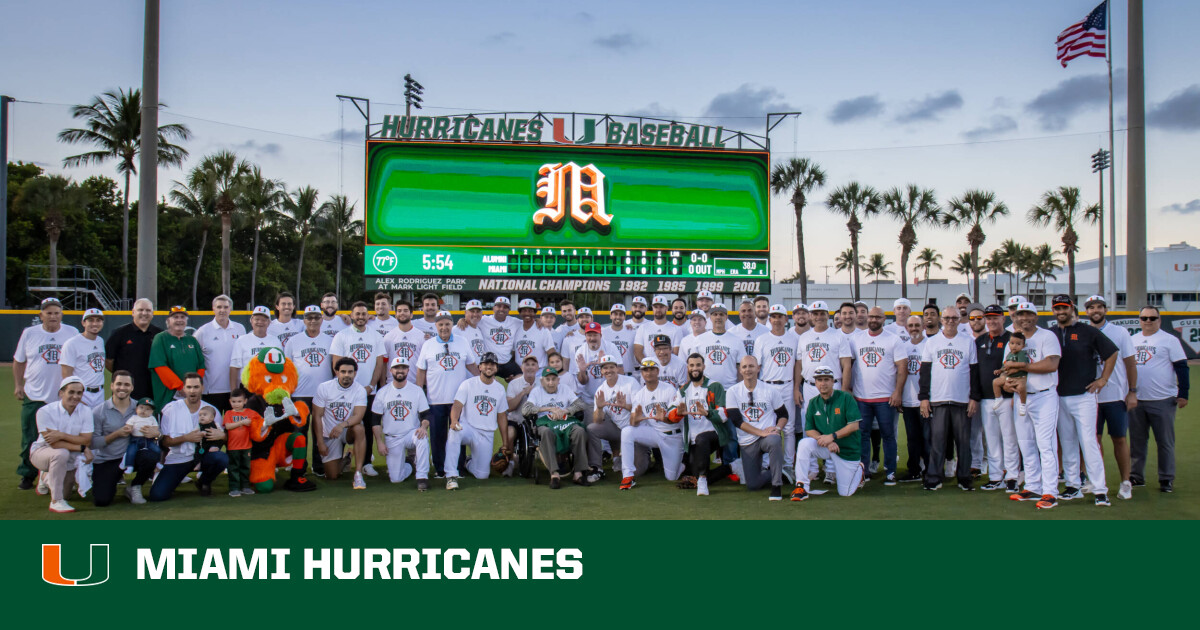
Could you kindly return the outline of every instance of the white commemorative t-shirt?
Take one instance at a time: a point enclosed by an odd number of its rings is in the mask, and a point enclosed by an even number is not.
[[[413,326],[420,331],[425,334],[430,338],[437,336],[436,321],[427,321],[423,314],[419,317],[415,317],[412,321]]]
[[[539,327],[535,324],[526,330],[522,321],[515,330],[512,345],[512,351],[518,365],[527,357],[531,355],[537,358],[539,367],[546,365],[546,353],[554,344],[549,330]]]
[[[707,398],[709,392],[708,388],[689,382],[683,396],[688,410],[689,436],[690,443],[694,444],[698,435],[702,433],[716,430],[708,417],[709,408]]]
[[[576,329],[565,334],[559,346],[559,352],[563,357],[568,359],[574,356],[579,347],[586,344],[586,339],[584,334],[577,326]]]
[[[476,364],[485,351],[485,346],[482,332],[479,328],[468,325],[465,329],[461,330],[456,327],[453,331],[454,337],[460,337],[467,343],[472,354],[473,360]],[[438,336],[435,333],[434,337]]]
[[[322,333],[326,335],[332,339],[339,332],[349,327],[342,319],[340,315],[336,315],[332,318],[327,320],[322,318],[321,329]]]
[[[1061,346],[1055,334],[1046,329],[1038,327],[1032,337],[1027,339],[1025,351],[1028,355],[1030,365],[1050,356],[1061,356]],[[1026,386],[1027,392],[1033,393],[1056,388],[1058,383],[1058,372],[1056,370],[1046,374],[1036,374],[1030,371],[1027,376]]]
[[[522,393],[527,386],[533,385],[531,390],[540,388],[540,377],[535,376],[532,383],[526,381],[523,375],[512,378],[508,383],[506,389],[506,397],[510,399],[516,397]],[[527,395],[516,401],[516,405],[510,405],[508,413],[508,419],[510,423],[520,423],[523,419],[520,410],[526,400],[528,400],[528,395]],[[563,389],[562,382],[568,382],[569,383],[572,379],[563,374],[560,378],[560,385],[559,390]]]
[[[1138,375],[1138,400],[1153,401],[1166,399],[1178,396],[1178,385],[1173,362],[1186,359],[1186,355],[1178,338],[1160,329],[1154,335],[1146,336],[1140,331],[1133,334],[1131,338],[1134,348],[1134,354]]]
[[[276,336],[285,347],[292,337],[305,333],[305,326],[303,320],[293,316],[288,322],[282,322],[278,319],[272,320],[268,327],[267,334]]]
[[[819,367],[829,367],[833,372],[836,381],[840,381],[843,377],[841,359],[853,357],[852,352],[845,335],[836,329],[828,328],[819,333],[812,329],[802,334],[798,340],[797,359],[800,363],[803,377],[809,384],[813,384],[813,372]]]
[[[375,396],[371,411],[380,415],[382,433],[386,436],[402,436],[416,430],[420,425],[420,414],[429,409],[429,404],[424,392],[413,383],[411,379],[406,379],[404,387],[396,388],[394,381],[379,389]]]
[[[553,328],[552,335],[552,339],[556,348],[561,348],[562,341],[571,330],[578,330],[578,323],[567,323],[565,322]]]
[[[224,329],[214,320],[201,326],[193,335],[201,347],[205,360],[204,393],[226,393],[231,391],[229,368],[232,364],[232,360],[239,338],[246,336],[246,331],[243,325],[231,319]]]
[[[202,402],[195,413],[190,411],[185,400],[177,399],[168,403],[162,410],[160,424],[160,430],[163,435],[174,438],[180,437],[199,429],[199,410],[208,407],[216,410],[212,405]],[[199,443],[193,442],[183,442],[175,446],[170,447],[165,459],[164,464],[174,464],[191,462],[195,457]],[[220,422],[220,415],[218,411],[216,422]]]
[[[1118,348],[1118,355],[1114,368],[1106,385],[1098,394],[1098,403],[1123,401],[1128,394],[1128,378],[1124,360],[1135,355],[1132,337],[1127,329],[1107,321],[1100,329]],[[1103,363],[1097,356],[1097,367],[1096,374],[1098,378],[1103,373]]]
[[[910,341],[904,343],[903,347],[907,357],[907,378],[903,392],[902,403],[903,407],[919,407],[920,403],[919,396],[919,390],[920,368],[926,340],[923,336],[920,342],[914,344]]]
[[[69,435],[76,436],[86,433],[92,433],[94,429],[94,423],[92,409],[80,402],[75,408],[74,412],[69,414],[61,401],[55,401],[40,408],[36,413],[36,422],[38,437],[31,447],[32,451],[49,445],[41,434],[46,431],[55,430]]]
[[[486,351],[495,353],[500,366],[508,362],[513,357],[513,347],[517,331],[523,324],[519,318],[508,316],[502,322],[490,315],[484,315],[479,322],[478,327],[482,333]]]
[[[681,428],[678,423],[662,422],[652,419],[660,410],[668,414],[672,408],[677,407],[682,400],[678,390],[660,382],[653,391],[644,386],[633,395],[633,410],[640,410],[643,417],[643,422],[648,422],[650,426],[663,433],[673,432]]]
[[[62,365],[71,366],[74,370],[73,375],[80,377],[87,388],[104,387],[104,378],[106,353],[103,339],[98,336],[93,340],[88,340],[82,333],[67,340],[62,347],[60,359],[60,370]]]
[[[931,363],[930,403],[952,402],[968,404],[970,396],[970,366],[977,363],[976,348],[973,337],[959,333],[952,340],[940,332],[935,335],[927,338],[922,355],[922,363]]]
[[[594,393],[604,380],[599,362],[604,355],[618,356],[619,352],[616,347],[601,340],[598,349],[593,350],[585,343],[580,345],[570,360],[568,368],[569,377],[575,379],[577,392],[587,405],[591,405],[594,401]],[[579,383],[579,360],[581,356],[587,366],[588,383]]]
[[[334,337],[330,347],[330,354],[334,356],[353,358],[358,365],[355,382],[364,387],[370,385],[378,359],[386,356],[383,340],[376,332],[368,327],[360,332],[353,327],[348,327],[337,333]]]
[[[373,330],[379,334],[381,338],[386,338],[389,333],[398,328],[398,321],[394,316],[390,316],[385,320],[374,317],[367,322],[367,327]]]
[[[699,335],[694,335],[689,327],[687,332],[680,337],[679,344],[679,354],[680,358],[685,359],[693,353],[698,353],[698,347],[699,341],[703,334]]]
[[[610,386],[606,381],[602,382],[596,391],[603,394],[606,405],[600,412],[613,421],[620,429],[629,425],[631,412],[627,409],[616,407],[615,404],[618,393],[624,393],[625,399],[624,404],[633,405],[634,396],[639,388],[636,380],[631,377],[623,375],[618,375],[615,384]]]
[[[480,376],[468,379],[460,384],[454,396],[454,401],[463,404],[459,424],[468,425],[482,431],[495,431],[498,427],[498,415],[508,411],[504,388],[497,379],[490,384],[484,384]],[[531,392],[531,397],[535,394]]]
[[[537,408],[546,407],[555,407],[565,409],[571,405],[578,397],[574,392],[559,385],[554,393],[547,392],[543,387],[536,387],[530,393],[527,400]]]
[[[63,344],[71,338],[79,334],[76,328],[62,324],[57,332],[48,333],[41,324],[25,328],[20,337],[13,357],[14,361],[26,363],[24,391],[27,399],[44,402],[57,401],[57,393],[62,380],[60,363]]]
[[[634,368],[635,362],[633,352],[633,346],[636,334],[635,330],[627,326],[623,327],[621,331],[614,330],[611,325],[602,329],[602,337],[603,341],[611,344],[620,352],[616,356],[622,360],[622,372],[626,374],[630,374],[634,372]]]
[[[648,320],[636,330],[634,345],[642,345],[645,357],[652,354],[652,341],[655,335],[662,334],[669,337],[673,348],[678,348],[684,329],[673,324],[670,320],[665,320],[661,325],[652,320]]]
[[[904,346],[905,342],[895,335],[882,331],[873,337],[868,331],[850,339],[854,361],[852,368],[852,392],[856,399],[866,401],[888,400],[894,390],[897,376],[896,362],[908,359]]]
[[[452,334],[449,341],[436,337],[426,341],[416,362],[416,368],[425,371],[425,384],[430,404],[451,404],[460,384],[472,376],[466,366],[477,364],[474,354],[462,337]]]
[[[293,337],[284,350],[286,356],[291,359],[297,371],[299,381],[292,396],[309,398],[314,396],[319,385],[334,378],[329,349],[332,342],[331,338],[319,332],[316,337],[309,337],[306,332]]]
[[[711,380],[719,382],[728,389],[738,381],[738,364],[745,355],[743,342],[733,334],[728,332],[719,335],[711,331],[697,337],[695,351],[704,356],[705,366],[705,375]]]
[[[900,338],[902,341],[907,342],[911,341],[911,337],[908,332],[905,326],[897,322],[893,322],[884,327],[884,330]]]
[[[770,382],[792,383],[794,379],[794,369],[796,357],[796,338],[785,333],[777,336],[770,332],[755,340],[754,355],[760,366],[759,379]]]
[[[354,382],[349,388],[341,388],[339,381],[335,378],[318,385],[313,400],[313,407],[321,407],[324,411],[321,423],[322,437],[329,437],[329,433],[337,424],[348,421],[351,417],[355,407],[367,407],[367,396],[363,387]]]
[[[742,341],[744,347],[743,352],[743,356],[750,356],[754,355],[755,347],[755,340],[770,331],[769,326],[765,326],[755,321],[753,328],[748,330],[741,324],[727,328],[727,333],[733,335]]]
[[[228,367],[245,368],[253,358],[257,356],[262,349],[271,347],[283,349],[283,344],[277,337],[268,334],[260,338],[251,333],[239,336],[234,342],[228,365],[224,366],[226,374],[225,384],[228,388]],[[219,370],[222,366],[208,364],[206,356],[206,376],[208,370]]]
[[[749,390],[743,380],[726,391],[726,408],[739,410],[744,421],[761,430],[765,430],[777,424],[778,419],[776,411],[783,403],[777,388],[757,384],[754,390]],[[754,443],[760,438],[738,427],[737,431],[738,443],[743,446]]]
[[[383,338],[384,355],[389,361],[398,356],[409,360],[411,366],[416,360],[426,340],[424,333],[414,327],[410,327],[405,331],[396,326]]]
[[[669,363],[662,364],[660,359],[659,381],[670,385],[678,390],[688,381],[686,361],[684,358],[673,355],[671,355]]]

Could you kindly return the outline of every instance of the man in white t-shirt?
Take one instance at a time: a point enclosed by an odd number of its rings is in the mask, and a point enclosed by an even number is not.
[[[507,400],[503,386],[495,379],[499,361],[493,353],[487,352],[480,358],[479,375],[463,381],[455,394],[451,413],[450,430],[446,445],[446,490],[455,490],[459,488],[459,461],[462,448],[467,445],[471,450],[471,457],[466,464],[466,470],[477,479],[488,479],[496,431],[500,431],[503,452],[510,455],[512,451],[507,429]]]
[[[709,311],[710,330],[697,338],[693,343],[693,349],[704,357],[706,364],[706,376],[721,383],[727,390],[739,380],[738,366],[745,353],[745,343],[727,330],[728,316],[727,310],[723,304],[716,304]]]
[[[857,327],[857,309],[854,303],[850,302],[843,302],[838,309],[839,319],[839,330],[847,339],[863,331]],[[864,424],[861,428],[865,431],[870,427]]]
[[[586,307],[580,307],[576,312],[576,326],[563,334],[559,347],[560,354],[568,361],[574,356],[580,346],[583,345],[585,340],[584,331],[590,324],[594,322],[593,314],[590,308]]]
[[[483,335],[485,351],[493,353],[497,358],[499,369],[497,375],[502,378],[506,379],[520,373],[520,368],[514,359],[513,352],[517,329],[521,327],[522,323],[518,318],[510,316],[511,303],[508,297],[500,296],[493,301],[493,315],[483,315],[478,326]],[[463,322],[459,322],[459,329],[464,328]]]
[[[606,355],[600,358],[601,373],[604,379],[595,390],[591,421],[587,423],[588,439],[588,460],[593,476],[600,472],[602,465],[602,444],[605,440],[616,449],[612,465],[614,472],[620,471],[622,466],[621,431],[629,425],[634,395],[640,388],[636,380],[621,373],[621,360],[613,355]],[[649,465],[650,449],[638,444],[634,450],[634,461],[635,475],[644,474]]]
[[[99,336],[104,324],[104,314],[99,309],[92,308],[85,310],[82,320],[83,332],[67,340],[62,347],[60,361],[61,371],[64,378],[74,375],[82,380],[84,387],[82,403],[90,409],[94,409],[104,403],[103,387],[106,358],[104,340]]]
[[[381,337],[385,337],[396,328],[398,322],[397,318],[391,316],[392,309],[390,295],[383,291],[374,293],[373,301],[375,310],[371,316],[368,325],[376,331]]]
[[[213,320],[199,327],[193,334],[199,344],[204,355],[204,363],[206,367],[204,378],[204,400],[218,409],[222,414],[231,409],[229,405],[229,394],[238,381],[231,381],[233,358],[238,340],[246,335],[245,327],[240,323],[231,320],[232,301],[228,296],[222,295],[213,299],[212,304],[214,315]],[[268,324],[266,336],[271,337]]]
[[[315,305],[306,306],[303,316],[304,330],[300,335],[294,336],[284,349],[285,355],[292,360],[297,371],[298,381],[291,398],[296,401],[303,401],[310,411],[308,423],[309,444],[315,444],[321,433],[321,429],[312,419],[313,398],[319,385],[333,378],[332,360],[330,358],[329,350],[332,339],[321,332],[321,309]],[[324,466],[320,457],[314,457],[312,463],[313,473],[324,477]]]
[[[621,429],[621,453],[632,453],[638,445],[660,450],[664,475],[668,481],[676,481],[682,472],[682,459],[685,445],[680,422],[686,414],[684,402],[678,390],[658,381],[659,366],[656,359],[648,358],[641,362],[641,374],[645,385],[634,394],[631,404],[629,425]],[[636,484],[636,458],[625,457],[621,461],[622,475],[620,490],[631,490]]]
[[[688,382],[686,358],[674,354],[670,337],[665,334],[659,334],[647,339],[653,349],[653,356],[659,361],[659,380],[677,389],[681,388]]]
[[[352,357],[340,357],[334,364],[334,378],[317,386],[313,401],[313,422],[321,431],[320,438],[317,442],[317,450],[323,463],[326,479],[337,480],[343,471],[343,457],[346,445],[351,443],[355,470],[351,487],[356,490],[366,489],[363,472],[366,454],[364,420],[368,410],[367,391],[355,381],[359,365]]]
[[[295,316],[296,305],[294,296],[289,292],[284,291],[278,293],[274,302],[277,318],[272,320],[267,330],[268,334],[276,336],[283,343],[285,348],[291,337],[301,334],[305,329],[304,322]]]
[[[349,326],[349,319],[347,316],[338,314],[339,302],[337,296],[330,292],[328,292],[322,296],[320,305],[322,310],[322,332],[332,339],[337,333]]]
[[[702,290],[697,293],[696,309],[703,313],[707,321],[709,313],[715,302],[714,294],[710,291],[706,290]]]
[[[577,391],[588,409],[594,404],[594,395],[603,379],[601,371],[601,359],[605,356],[620,356],[619,350],[613,345],[603,340],[601,325],[595,322],[589,322],[583,331],[584,343],[580,345],[571,359],[568,366],[568,373],[578,381]]]
[[[270,311],[264,306],[255,306],[250,317],[251,329],[250,334],[242,334],[232,341],[228,364],[213,365],[207,362],[207,355],[205,365],[207,371],[223,370],[227,373],[228,380],[223,383],[227,389],[234,383],[240,383],[240,373],[262,349],[271,347],[283,349],[283,345],[281,341],[267,332],[270,321]],[[198,338],[203,349],[204,340]],[[218,352],[216,356],[221,356]]]
[[[922,354],[919,397],[921,415],[929,421],[930,458],[925,473],[924,489],[937,490],[941,488],[946,457],[945,450],[948,433],[952,432],[959,454],[956,471],[959,488],[964,491],[974,491],[969,458],[964,455],[969,450],[970,436],[970,418],[976,411],[980,397],[976,380],[971,377],[972,370],[977,370],[977,356],[973,336],[959,332],[961,316],[955,307],[946,307],[941,315],[943,328],[941,332],[928,338]]]
[[[412,322],[412,306],[406,300],[398,300],[394,306],[395,315],[393,319],[395,324],[383,338],[384,349],[386,357],[389,361],[398,356],[407,359],[413,370],[421,349],[427,339],[424,333],[415,327]]]
[[[794,339],[798,340],[799,336],[806,332],[811,328],[809,306],[803,303],[796,303],[793,307],[791,312],[792,320],[790,327],[788,328],[788,332]]]
[[[576,321],[576,308],[573,302],[569,300],[564,300],[559,303],[559,309],[562,315],[564,322],[553,329],[552,338],[555,345],[561,353],[563,340],[566,335],[574,331],[579,327]]]
[[[426,293],[421,297],[422,317],[413,320],[413,325],[419,330],[426,334],[428,339],[436,334],[436,318],[437,314],[441,309],[441,300],[435,293]]]
[[[49,403],[39,408],[36,413],[37,440],[31,445],[30,458],[35,467],[43,472],[43,483],[51,496],[49,511],[57,513],[69,513],[76,510],[65,501],[72,481],[81,480],[86,485],[93,456],[90,448],[94,427],[91,410],[82,401],[84,390],[83,384],[78,376],[68,376],[62,379],[58,394],[59,401]],[[73,479],[66,474],[73,470],[77,471]],[[86,493],[88,488],[81,486],[80,495]],[[39,486],[38,494],[44,494],[43,488]]]
[[[1158,476],[1160,492],[1172,493],[1175,474],[1175,419],[1177,410],[1187,407],[1190,387],[1187,358],[1179,338],[1161,329],[1161,315],[1157,307],[1149,306],[1140,309],[1139,318],[1142,331],[1132,336],[1139,389],[1137,407],[1130,413],[1131,469],[1130,479],[1133,487],[1145,486],[1144,474],[1150,433],[1152,430],[1157,448]]]
[[[1009,495],[1010,499],[1020,501],[1037,501],[1036,506],[1040,509],[1049,509],[1057,506],[1058,472],[1058,459],[1057,422],[1059,405],[1057,390],[1059,365],[1061,354],[1060,344],[1054,334],[1037,326],[1037,310],[1031,303],[1025,302],[1017,306],[1014,320],[1017,330],[1025,334],[1028,363],[1005,364],[1028,373],[1026,379],[1027,401],[1025,414],[1014,417],[1017,436],[1025,472],[1025,482],[1023,491]]]
[[[1025,297],[1020,295],[1014,295],[1009,297],[1006,303],[1010,321],[1009,325],[1005,328],[1010,332],[1015,332],[1016,311],[1019,305],[1027,301]]]
[[[356,382],[363,388],[367,396],[367,412],[364,417],[365,433],[365,449],[363,473],[369,476],[378,475],[372,464],[373,459],[374,427],[378,425],[380,418],[370,411],[373,407],[373,397],[386,372],[387,353],[381,336],[368,326],[368,307],[365,302],[357,301],[350,308],[351,326],[337,332],[330,347],[330,354],[335,366],[342,357],[352,358],[357,364]]]
[[[634,296],[631,302],[631,311],[630,316],[625,325],[635,331],[643,325],[646,321],[645,316],[648,307],[647,300],[641,296]]]
[[[628,376],[634,376],[635,366],[633,347],[635,339],[635,330],[625,324],[626,318],[625,308],[623,304],[617,303],[610,306],[610,313],[611,325],[602,329],[602,338],[604,342],[609,343],[616,347],[618,351],[617,355],[622,361],[623,373]]]
[[[454,336],[460,337],[467,343],[472,353],[475,365],[486,350],[483,338],[483,332],[478,328],[483,315],[483,306],[481,301],[474,299],[468,301],[465,306],[465,313],[462,321],[466,322],[466,327],[458,326]],[[435,325],[433,337],[439,335],[438,329]],[[446,418],[448,419],[448,409]]]
[[[807,418],[807,405],[818,393],[813,375],[816,368],[822,366],[829,367],[833,372],[835,386],[847,391],[851,389],[852,352],[845,335],[829,326],[829,312],[827,304],[823,301],[816,301],[809,305],[811,329],[800,336],[797,341],[797,355],[795,382],[799,390],[796,394],[797,400],[801,401],[800,418]]]
[[[38,438],[36,416],[37,410],[46,404],[55,400],[63,377],[60,362],[62,348],[66,341],[79,333],[75,327],[62,324],[62,304],[57,298],[47,298],[41,301],[39,317],[42,323],[27,328],[21,332],[13,358],[14,395],[22,404],[20,420],[21,430],[21,460],[16,471],[21,478],[18,488],[23,490],[32,489],[38,472],[29,459],[29,448]]]
[[[540,366],[536,357],[531,355],[525,357],[521,362],[522,374],[509,380],[506,387],[506,395],[508,411],[508,431],[510,435],[510,442],[515,443],[518,427],[522,426],[523,420],[521,409],[532,391],[540,385]],[[516,458],[512,458],[502,476],[511,477],[516,464]]]
[[[381,417],[381,423],[373,428],[380,452],[386,459],[389,478],[392,483],[400,483],[413,473],[414,466],[406,462],[406,451],[410,449],[415,452],[416,487],[421,493],[429,489],[428,479],[430,455],[428,438],[429,424],[429,405],[425,393],[409,380],[410,362],[407,357],[397,356],[391,359],[389,367],[391,382],[378,390],[373,403],[373,412]]]
[[[729,327],[729,332],[742,341],[744,348],[744,356],[754,356],[754,341],[769,330],[769,326],[759,323],[756,316],[753,302],[748,298],[744,298],[739,307],[739,325]]]
[[[436,478],[445,477],[446,448],[451,415],[455,395],[463,382],[479,373],[476,356],[462,332],[456,335],[452,317],[448,312],[442,311],[436,315],[436,336],[426,341],[417,360],[417,385],[426,389],[430,405],[430,444],[433,464]]]
[[[903,392],[907,377],[908,354],[904,346],[905,342],[896,335],[884,331],[885,315],[883,309],[877,306],[869,309],[866,330],[850,338],[852,357],[852,390],[860,410],[862,427],[877,426],[882,438],[884,477],[884,486],[894,486],[897,482],[896,469],[897,465],[896,410],[902,406]],[[871,464],[871,434],[862,431],[863,444],[861,452],[864,468]]]
[[[222,450],[199,452],[199,445],[203,440],[218,441],[226,438],[219,421],[215,427],[201,431],[199,423],[199,413],[202,407],[213,407],[202,400],[203,382],[202,377],[195,373],[184,374],[181,392],[183,397],[171,401],[161,410],[160,429],[163,439],[163,445],[169,449],[163,461],[163,466],[155,478],[146,500],[156,502],[168,500],[184,478],[198,465],[201,471],[196,481],[196,487],[201,496],[210,496],[212,492],[211,484],[228,465],[228,455]]]
[[[894,322],[885,326],[885,331],[890,332],[901,338],[902,341],[907,342],[911,339],[907,329],[907,322],[912,313],[911,306],[911,302],[905,298],[897,298],[893,304],[893,308]]]
[[[752,355],[741,358],[739,369],[742,380],[726,391],[726,414],[735,427],[742,461],[747,490],[755,491],[770,483],[769,501],[778,501],[782,499],[782,475],[783,447],[781,433],[788,420],[788,412],[776,388],[769,386],[760,386],[758,379],[759,363]],[[763,457],[769,457],[769,477],[762,474]]]
[[[668,299],[662,295],[653,297],[652,306],[652,320],[648,320],[638,327],[635,337],[633,348],[633,357],[635,365],[648,355],[651,349],[651,341],[656,335],[665,334],[671,339],[673,352],[678,353],[679,341],[682,329],[674,324],[667,318],[668,310]]]
[[[588,433],[578,416],[585,405],[570,387],[560,387],[560,374],[555,368],[546,367],[541,370],[541,386],[534,389],[520,410],[522,415],[534,417],[534,424],[539,440],[538,451],[551,476],[549,486],[552,490],[561,488],[561,470],[557,460],[560,453],[570,453],[573,457],[572,475],[575,485],[590,486],[593,475],[598,480],[599,474],[589,475],[588,454]]]
[[[784,451],[782,473],[789,483],[795,485],[793,479],[796,436],[797,407],[795,397],[795,388],[796,337],[789,335],[785,329],[788,317],[787,310],[779,304],[769,306],[768,315],[769,331],[756,340],[754,346],[754,356],[760,367],[759,380],[768,386],[776,389],[788,413],[788,420],[782,431],[782,439]]]
[[[687,320],[688,311],[687,306],[687,301],[681,297],[676,297],[671,301],[670,322],[677,330],[676,340],[680,339],[687,334],[690,326]]]
[[[1098,406],[1097,439],[1101,441],[1103,429],[1107,425],[1121,480],[1117,497],[1128,501],[1132,496],[1132,483],[1130,479],[1130,448],[1127,436],[1129,425],[1129,411],[1137,407],[1138,403],[1137,365],[1132,338],[1127,329],[1107,321],[1107,302],[1103,296],[1093,295],[1085,301],[1085,309],[1091,324],[1096,327],[1118,347],[1118,356],[1110,378],[1097,396]],[[1096,369],[1097,377],[1103,372],[1103,364],[1098,362]]]
[[[688,331],[679,338],[679,356],[685,358],[691,354],[697,352],[697,345],[699,338],[707,332],[708,326],[708,320],[706,314],[698,310],[693,310],[688,317],[689,327]]]
[[[924,332],[924,323],[921,315],[909,315],[907,322],[909,340],[903,344],[906,357],[906,378],[902,401],[902,407],[906,436],[906,444],[908,453],[906,474],[897,478],[902,483],[923,481],[922,468],[928,465],[927,438],[925,434],[925,425],[920,413],[919,389],[921,360],[926,339]]]
[[[704,377],[704,359],[695,353],[687,357],[687,381],[680,389],[686,408],[684,428],[684,441],[689,450],[690,475],[686,480],[694,480],[698,496],[709,496],[709,479],[718,480],[731,476],[732,466],[723,462],[715,468],[710,468],[712,455],[721,453],[728,444],[736,440],[735,430],[726,413],[726,392],[722,385]]]
[[[539,326],[537,305],[535,301],[527,298],[520,301],[518,305],[519,323],[513,330],[513,360],[519,365],[528,355],[537,358],[539,366],[545,366],[547,352],[554,347],[551,331]],[[508,377],[516,376],[513,374]]]

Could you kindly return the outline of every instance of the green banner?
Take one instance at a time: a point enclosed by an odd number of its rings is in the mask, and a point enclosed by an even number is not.
[[[722,280],[614,278],[610,279],[561,277],[543,278],[504,277],[500,278],[409,276],[366,276],[365,288],[369,290],[396,291],[427,291],[460,293],[483,291],[503,293],[572,293],[576,292],[597,293],[672,293],[683,294],[706,290],[716,293],[735,293],[760,294],[769,289],[769,282],[756,280]]]

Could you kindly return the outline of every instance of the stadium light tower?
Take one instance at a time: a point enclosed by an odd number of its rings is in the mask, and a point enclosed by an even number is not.
[[[1098,216],[1099,247],[1098,270],[1098,295],[1105,295],[1105,284],[1104,263],[1105,259],[1104,218],[1103,212],[1104,208],[1104,172],[1111,165],[1109,152],[1102,148],[1091,156],[1092,160],[1093,172],[1099,175],[1099,188],[1100,212]],[[1115,250],[1109,254],[1115,255]]]
[[[404,94],[406,103],[406,116],[411,116],[411,110],[414,106],[418,109],[423,109],[422,105],[423,99],[421,98],[424,88],[419,82],[412,78],[411,74],[406,74],[404,78],[405,84],[405,90]]]

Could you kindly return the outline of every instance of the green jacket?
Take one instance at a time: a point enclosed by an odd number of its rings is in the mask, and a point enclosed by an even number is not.
[[[734,430],[728,420],[722,416],[722,411],[725,406],[726,394],[722,385],[718,382],[711,381],[706,377],[703,382],[703,386],[709,391],[708,400],[708,412],[707,417],[718,436],[719,444],[723,447],[728,443],[734,440]],[[689,431],[689,423],[684,418],[684,444],[690,444]],[[680,388],[680,395],[686,400],[689,383]]]

